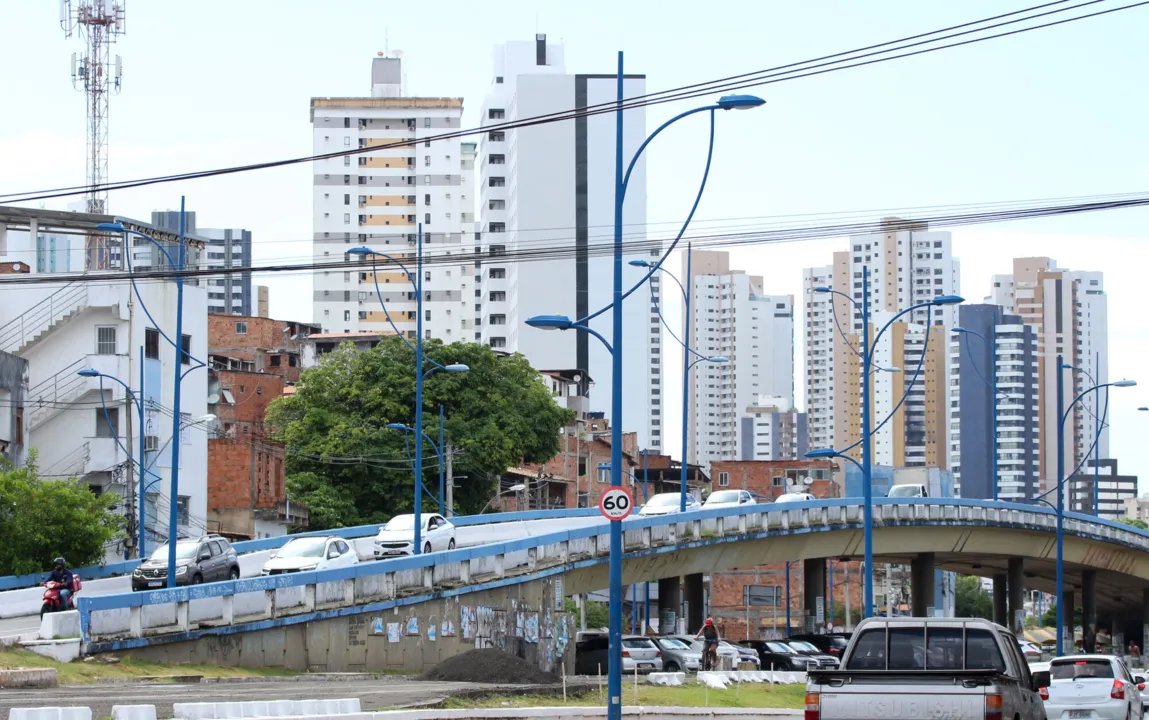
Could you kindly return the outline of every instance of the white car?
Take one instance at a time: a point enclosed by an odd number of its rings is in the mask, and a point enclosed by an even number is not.
[[[680,513],[681,493],[658,493],[650,498],[639,511],[639,516],[657,516]],[[688,495],[686,499],[686,512],[698,510],[702,507],[700,503],[692,497]]]
[[[1023,654],[1027,661],[1040,660],[1041,654],[1041,650],[1036,644],[1029,641],[1019,639],[1018,643]],[[1032,669],[1032,662],[1031,664],[1031,671]]]
[[[411,514],[396,515],[381,528],[374,541],[374,555],[376,559],[392,556],[412,555],[414,550],[415,515]],[[422,517],[421,537],[422,553],[452,550],[456,547],[456,527],[441,515],[424,513]]]
[[[358,564],[359,558],[354,548],[345,540],[336,536],[308,536],[290,539],[282,548],[272,552],[271,557],[264,565],[261,574],[265,576],[288,573],[340,568]]]
[[[1121,659],[1113,656],[1090,654],[1083,654],[1054,658],[1050,663],[1050,683],[1042,692],[1047,716],[1053,720],[1075,720],[1079,718],[1094,720],[1143,720],[1143,709],[1139,686],[1145,680],[1139,676],[1135,678]]]
[[[791,502],[804,502],[817,500],[813,493],[795,492],[793,493],[786,493],[778,497],[774,500],[775,504]]]
[[[756,504],[756,500],[750,492],[743,490],[721,490],[712,493],[702,505],[704,509],[722,508]]]

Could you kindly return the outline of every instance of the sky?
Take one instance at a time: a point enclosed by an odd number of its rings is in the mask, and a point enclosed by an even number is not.
[[[110,174],[113,181],[310,155],[309,98],[369,94],[369,63],[378,51],[402,49],[408,94],[464,97],[464,127],[476,126],[483,96],[491,81],[491,48],[508,40],[531,40],[538,31],[564,43],[567,70],[582,73],[614,72],[617,50],[625,51],[627,71],[645,73],[650,92],[777,66],[1021,9],[1023,2],[887,0],[734,1],[529,2],[441,0],[433,4],[367,1],[203,0],[194,4],[128,2],[126,31],[112,50],[123,58],[123,90],[110,103]],[[1142,80],[1149,59],[1149,6],[1042,30],[882,64],[750,89],[768,102],[756,111],[720,115],[712,172],[694,230],[761,223],[783,216],[851,211],[876,220],[895,209],[1144,191],[1149,189],[1148,97]],[[965,298],[979,302],[988,294],[991,274],[1009,272],[1011,258],[1045,254],[1067,269],[1104,271],[1109,300],[1110,377],[1141,379],[1145,386],[1113,392],[1111,444],[1122,470],[1149,477],[1148,415],[1135,409],[1149,403],[1149,313],[1140,311],[1149,210],[1140,209],[952,229]],[[71,54],[80,50],[78,37],[64,38],[56,3],[0,0],[7,30],[0,53],[0,193],[83,184],[85,117],[83,94],[70,87]],[[201,226],[251,229],[256,263],[309,259],[311,171],[305,165],[115,192],[109,201],[112,213],[147,220],[154,209],[178,208],[182,194]],[[681,220],[693,199],[705,155],[705,121],[680,122],[651,145],[648,157],[648,219],[653,224]],[[766,293],[801,295],[801,268],[826,264],[845,238],[733,249],[732,265],[765,277]],[[310,320],[310,279],[305,275],[257,280],[270,286],[272,317]],[[650,130],[690,104],[648,107],[646,122]],[[799,403],[804,370],[801,326],[795,330]],[[1129,4],[1121,0],[1099,0],[1073,15]],[[678,422],[666,427],[670,447],[677,447]],[[675,419],[682,408],[673,394],[666,412]],[[680,309],[668,306],[668,319],[677,328]],[[68,199],[46,201],[47,208],[66,209]]]

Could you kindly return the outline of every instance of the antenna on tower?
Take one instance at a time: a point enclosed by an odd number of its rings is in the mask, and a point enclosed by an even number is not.
[[[83,44],[82,53],[72,55],[72,83],[77,90],[82,89],[86,96],[87,134],[86,160],[87,212],[95,214],[107,214],[108,138],[109,90],[119,92],[122,84],[122,61],[118,55],[112,62],[110,47],[126,29],[126,0],[60,0],[60,24],[67,38],[77,32]],[[87,265],[89,269],[104,269],[112,260],[104,245],[106,237],[93,235],[88,238]]]

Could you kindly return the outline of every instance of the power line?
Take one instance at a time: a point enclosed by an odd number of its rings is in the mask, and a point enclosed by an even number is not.
[[[979,25],[1006,17],[1027,13],[1063,3],[1049,3],[877,44],[767,69],[625,99],[620,103],[613,102],[537,116],[507,123],[498,123],[421,138],[381,145],[231,167],[162,176],[105,184],[101,189],[116,190],[272,168],[413,146],[420,142],[444,140],[469,136],[486,132],[521,128],[684,100],[720,92],[750,88],[865,66],[996,39],[1100,16],[1149,4],[1149,0],[1044,23],[891,55],[895,52],[1083,8],[1108,0],[1089,0],[1072,6],[1060,8],[926,40],[921,38]],[[46,190],[0,194],[0,203],[24,202],[84,194],[92,189],[88,186],[73,186]]]

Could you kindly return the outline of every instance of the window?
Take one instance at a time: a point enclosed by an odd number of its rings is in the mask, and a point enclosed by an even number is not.
[[[489,293],[489,300],[493,302],[504,302],[506,299],[506,295],[505,291],[493,291]]]
[[[729,485],[729,472],[719,472],[719,485],[724,487]]]
[[[502,109],[488,109],[488,119],[505,119],[505,111]]]
[[[505,187],[505,178],[503,177],[493,176],[489,178],[489,187]]]
[[[345,193],[343,197],[344,205],[349,205],[350,203],[350,195]]]
[[[505,223],[501,222],[492,222],[489,226],[489,232],[494,233],[501,233],[505,232]]]
[[[430,117],[426,117],[425,119],[424,117],[424,128],[430,128],[431,126],[431,119]]]
[[[351,318],[350,317],[350,311],[345,309],[344,314],[344,320],[345,322],[349,322]]]
[[[343,126],[345,128],[350,128],[350,118],[348,117],[344,117],[346,118],[343,118],[344,123]]]
[[[488,135],[488,139],[493,142],[501,142],[505,140],[505,135],[504,131],[491,131]]]
[[[489,271],[489,279],[504,279],[506,276],[506,270],[503,268],[490,268]]]
[[[489,210],[501,210],[505,209],[505,200],[500,199],[496,200],[489,200]]]
[[[350,160],[351,160],[350,156],[346,156],[343,158],[344,162],[344,166],[350,166]]]
[[[155,435],[145,435],[145,452],[157,452],[160,446],[159,437]]]
[[[181,364],[186,365],[191,365],[191,348],[192,340],[191,336],[186,334],[181,336]]]
[[[346,212],[343,216],[343,224],[348,225],[350,224],[350,214]]]
[[[351,144],[350,140],[351,140],[349,136],[345,136],[347,137],[344,137],[344,146],[349,148]]]
[[[425,147],[430,147],[431,145],[431,141],[432,140],[428,139],[426,140],[425,141]]]
[[[502,154],[491,154],[489,157],[489,161],[491,165],[500,164],[505,164],[505,156]]]
[[[427,225],[431,224],[431,214],[429,213],[425,213],[425,219],[424,224],[428,224]]]
[[[281,364],[281,356],[277,355],[273,355],[269,357],[269,362],[270,366],[275,367],[279,367]]]
[[[95,409],[95,418],[96,422],[95,437],[106,438],[118,437],[119,433],[118,426],[118,408],[106,408],[106,416],[104,407]]]
[[[97,337],[96,354],[103,355],[114,355],[116,352],[116,327],[97,327]]]
[[[424,165],[426,166],[430,166],[431,164],[431,156],[427,155],[424,159]]]
[[[424,185],[430,185],[431,183],[431,176],[429,175],[425,175],[424,178]]]
[[[159,334],[157,330],[153,328],[145,328],[145,358],[159,359]]]
[[[182,495],[177,497],[177,524],[187,526],[190,521],[190,496]]]

